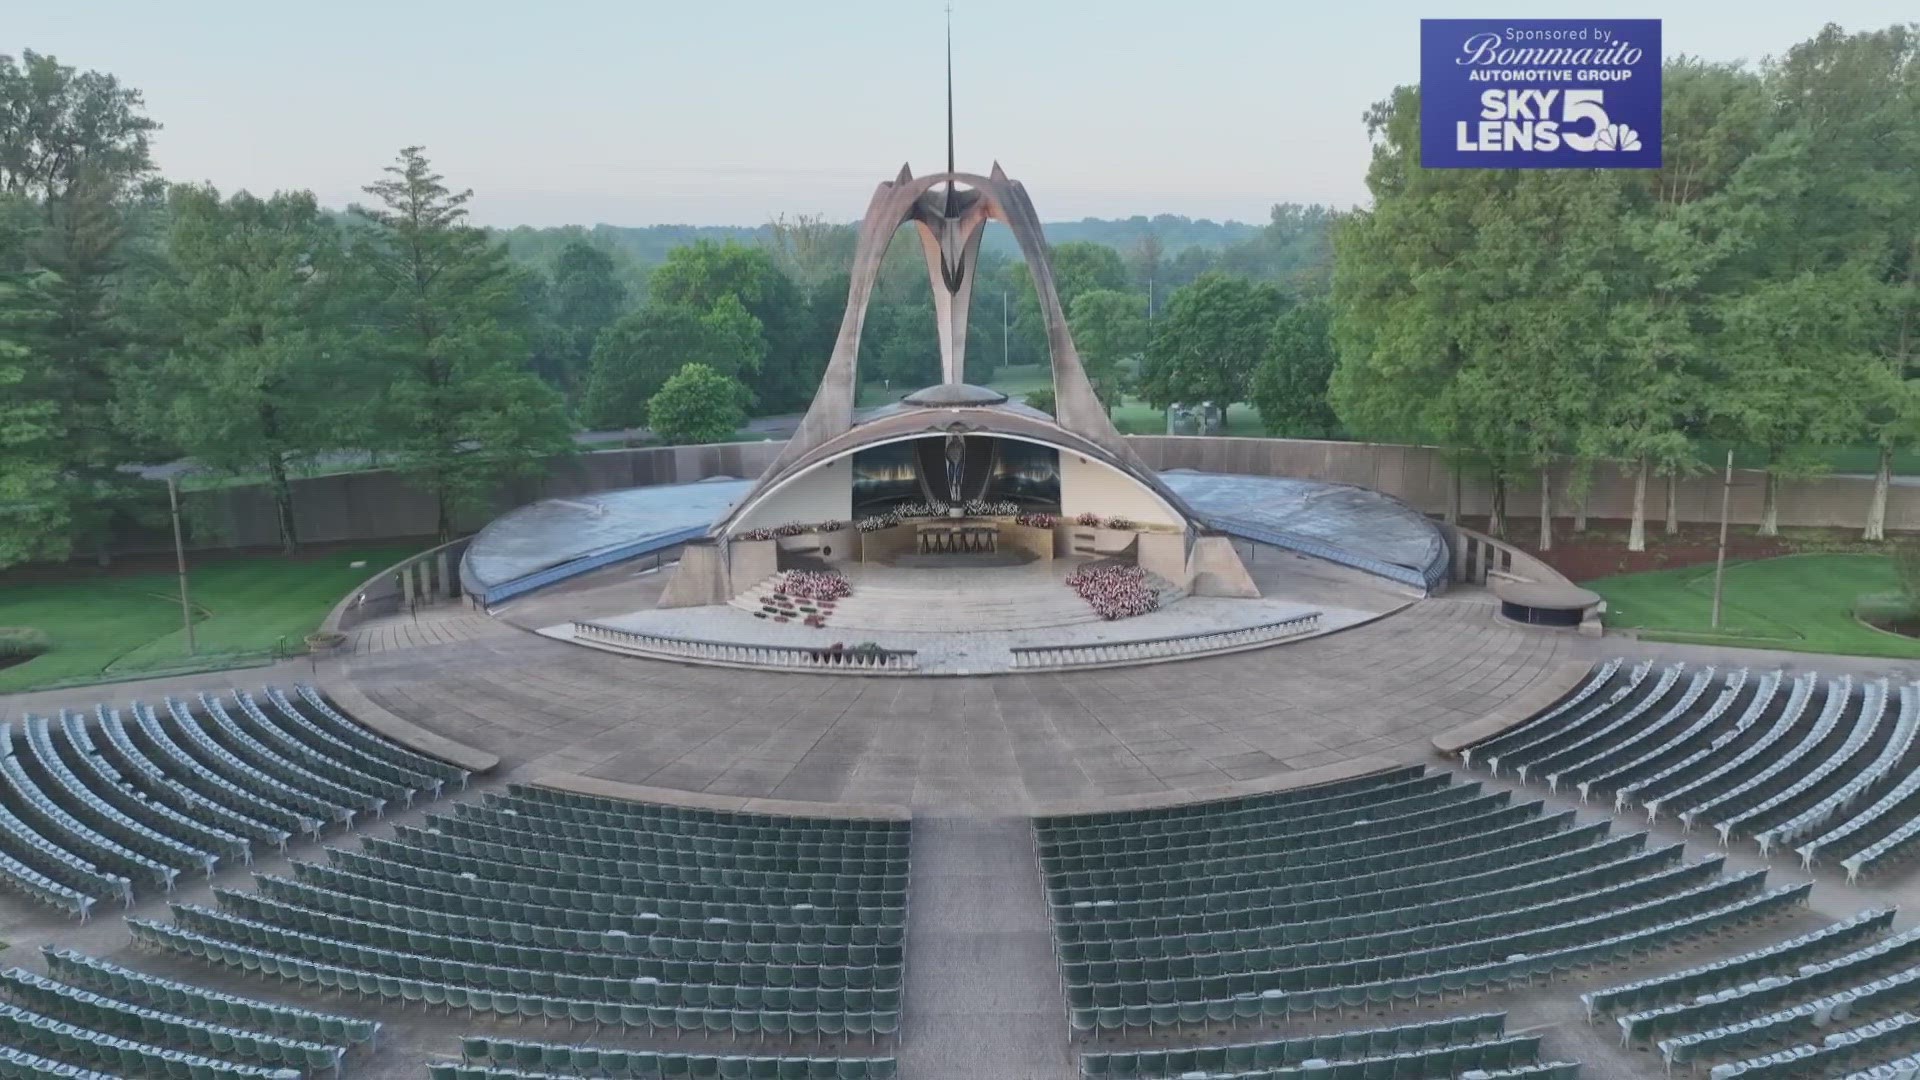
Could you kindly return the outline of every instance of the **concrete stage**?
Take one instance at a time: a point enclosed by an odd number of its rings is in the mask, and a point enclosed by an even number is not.
[[[727,605],[659,609],[651,606],[669,571],[623,574],[617,566],[550,598],[545,593],[495,609],[498,615],[557,640],[593,645],[573,637],[574,618],[648,635],[758,645],[818,647],[872,640],[887,648],[915,650],[921,675],[997,674],[1015,670],[1013,648],[1113,643],[1244,630],[1313,613],[1320,615],[1316,634],[1331,633],[1386,614],[1420,598],[1413,590],[1361,573],[1262,545],[1242,544],[1242,554],[1264,595],[1255,599],[1184,596],[1176,590],[1162,592],[1160,609],[1140,616],[1104,621],[1064,581],[1073,567],[1087,560],[1070,558],[1012,566],[923,569],[854,564],[843,568],[854,594],[838,602],[822,628],[755,617],[759,605],[751,592]],[[539,623],[545,611],[563,615],[559,622]],[[626,610],[592,615],[580,613],[630,605]]]

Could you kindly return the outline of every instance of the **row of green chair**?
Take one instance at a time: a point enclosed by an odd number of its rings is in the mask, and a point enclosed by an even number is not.
[[[1634,669],[1627,685],[1588,710],[1567,727],[1531,743],[1488,756],[1489,768],[1498,773],[1498,767],[1505,767],[1525,781],[1530,771],[1540,775],[1600,737],[1630,724],[1671,693],[1680,680],[1684,665],[1674,664],[1649,670],[1650,661]]]
[[[1807,903],[1811,882],[1771,890],[1656,925],[1639,927],[1607,938],[1585,940],[1545,952],[1509,957],[1469,967],[1377,982],[1294,992],[1272,989],[1252,992],[1229,987],[1220,996],[1168,1002],[1115,1005],[1068,1005],[1069,1032],[1078,1038],[1099,1031],[1154,1031],[1173,1028],[1244,1023],[1272,1024],[1345,1011],[1386,1007],[1478,991],[1496,990],[1667,947],[1696,934],[1723,930],[1780,914],[1789,907]]]
[[[1807,772],[1835,746],[1835,740],[1844,741],[1854,724],[1842,722],[1853,701],[1851,674],[1844,674],[1837,679],[1827,680],[1824,703],[1811,728],[1803,730],[1797,740],[1791,740],[1761,769],[1709,800],[1685,812],[1680,818],[1689,829],[1696,820],[1713,821],[1724,843],[1755,809]]]
[[[117,768],[100,750],[89,729],[86,716],[62,708],[59,718],[60,730],[57,748],[66,755],[66,764],[79,774],[81,785],[131,819],[150,822],[153,827],[194,848],[231,863],[251,863],[252,841],[180,811],[169,801],[156,797],[156,792],[168,788],[164,778],[145,771],[129,775]]]
[[[98,1032],[148,1040],[201,1054],[304,1070],[337,1070],[345,1048],[266,1034],[177,1015],[112,999],[16,968],[0,971],[0,992],[25,1009]]]
[[[1464,748],[1461,753],[1462,762],[1470,768],[1474,756],[1484,757],[1491,753],[1498,753],[1502,747],[1519,745],[1570,721],[1576,715],[1576,709],[1609,684],[1625,661],[1616,657],[1591,667],[1581,683],[1555,703],[1537,712],[1519,724]]]
[[[686,920],[632,920],[638,931],[577,930],[548,924],[519,922],[452,913],[445,910],[399,905],[267,875],[255,875],[256,890],[263,897],[315,911],[439,935],[471,937],[521,945],[689,960],[791,964],[872,965],[901,963],[903,945],[828,943],[817,926],[811,940],[801,940],[800,927],[779,927],[768,924],[748,924],[762,932],[758,941],[744,935],[733,938],[701,931],[716,924]],[[694,936],[677,936],[682,929],[691,930]]]
[[[889,1057],[754,1057],[677,1053],[549,1043],[484,1036],[464,1036],[461,1041],[462,1061],[494,1067],[619,1078],[742,1075],[752,1077],[770,1069],[778,1076],[818,1077],[822,1080],[886,1080],[896,1074],[896,1059]],[[722,1061],[727,1061],[730,1073],[722,1073]]]
[[[1869,1010],[1910,1004],[1920,990],[1920,966],[1898,971],[1831,994],[1717,1027],[1662,1039],[1656,1045],[1669,1067],[1748,1050],[1771,1043],[1810,1037],[1817,1030]]]
[[[1830,1077],[1842,1075],[1864,1063],[1879,1064],[1891,1057],[1899,1046],[1910,1045],[1920,1034],[1920,1018],[1903,1012],[1872,1023],[1827,1035],[1819,1045],[1800,1045],[1762,1057],[1726,1064],[1715,1069],[1716,1080],[1735,1077],[1763,1078],[1782,1077]]]
[[[1193,867],[1231,856],[1242,857],[1263,853],[1319,851],[1350,842],[1380,839],[1473,816],[1511,804],[1511,792],[1484,792],[1477,783],[1462,784],[1414,797],[1342,811],[1331,820],[1322,816],[1311,819],[1298,828],[1283,827],[1276,823],[1129,841],[1079,841],[1041,849],[1038,857],[1043,868],[1051,872],[1146,866]]]
[[[328,819],[311,815],[289,802],[283,804],[273,786],[233,778],[246,773],[237,761],[225,761],[218,748],[206,748],[210,741],[194,726],[198,738],[188,737],[188,727],[176,719],[172,730],[162,723],[153,706],[136,700],[130,709],[139,746],[165,770],[207,798],[272,827],[283,835],[279,846],[286,847],[286,836],[317,836]],[[198,749],[206,759],[188,752],[188,745]]]
[[[326,848],[327,859],[337,869],[408,885],[466,894],[479,898],[520,901],[630,916],[651,912],[666,915],[708,904],[753,906],[766,915],[782,908],[798,920],[904,926],[904,897],[869,901],[858,891],[827,888],[778,889],[713,883],[646,883],[553,874],[525,875],[516,869],[467,860],[447,869],[413,862],[444,862],[438,855],[390,843],[360,851]]]
[[[28,773],[20,756],[14,752],[12,723],[0,723],[0,797],[8,802],[12,811],[48,840],[101,869],[126,877],[138,887],[172,891],[181,869],[158,860],[154,856],[163,852],[159,845],[146,841],[124,844],[87,826],[57,804]]]
[[[1804,963],[1832,954],[1884,933],[1892,924],[1897,908],[1866,909],[1851,917],[1773,945],[1684,970],[1581,994],[1591,1023],[1597,1016],[1609,1016],[1619,1011],[1638,1011],[1714,992],[1799,968]]]
[[[264,806],[196,763],[187,763],[183,752],[162,734],[158,740],[151,738],[139,705],[134,707],[135,727],[131,730],[123,723],[119,710],[97,705],[95,714],[105,739],[103,754],[122,774],[138,778],[150,800],[170,806],[179,813],[255,843],[266,843],[282,850],[295,829],[266,821],[255,813]],[[143,749],[132,732],[137,729],[149,748]],[[251,862],[250,851],[243,861]]]
[[[1498,851],[1506,847],[1568,830],[1576,821],[1572,809],[1542,816],[1540,803],[1534,802],[1500,811],[1484,820],[1448,828],[1461,830],[1457,839],[1431,838],[1371,854],[1355,854],[1310,865],[1273,869],[1245,868],[1224,859],[1218,869],[1162,879],[1135,880],[1133,875],[1117,872],[1066,875],[1046,881],[1049,900],[1054,905],[1109,900],[1122,904],[1135,901],[1209,896],[1217,893],[1346,879]]]
[[[1227,837],[1269,835],[1277,825],[1288,831],[1311,831],[1352,818],[1351,810],[1396,804],[1458,787],[1477,793],[1477,785],[1453,785],[1451,772],[1435,772],[1398,780],[1355,792],[1331,795],[1309,801],[1204,814],[1157,817],[1123,823],[1049,828],[1035,826],[1034,833],[1038,851],[1069,854],[1099,851],[1098,847],[1078,851],[1066,850],[1072,845],[1095,845],[1111,843],[1140,843],[1150,848],[1177,845],[1182,838],[1205,836]]]
[[[848,873],[735,869],[729,866],[689,867],[621,860],[596,860],[560,852],[520,848],[434,834],[403,825],[394,826],[394,840],[369,837],[362,841],[367,852],[393,858],[408,848],[407,856],[430,868],[465,872],[488,866],[496,872],[548,883],[618,889],[640,883],[664,888],[676,885],[717,885],[782,889],[828,889],[849,893],[856,899],[876,902],[905,896],[906,873]]]
[[[862,828],[848,829],[814,826],[731,826],[708,823],[664,822],[649,816],[633,816],[541,802],[495,791],[484,793],[480,800],[457,803],[454,811],[461,816],[503,824],[517,820],[533,827],[563,831],[589,838],[614,838],[640,835],[660,844],[711,845],[743,845],[798,842],[824,846],[861,847],[883,850],[909,847],[912,833],[905,830],[876,831]]]
[[[421,786],[418,776],[413,783],[404,783],[382,774],[386,770],[366,763],[353,749],[326,740],[302,741],[290,728],[261,709],[250,693],[236,689],[231,695],[245,721],[246,730],[259,741],[290,762],[303,764],[322,779],[338,787],[353,790],[387,804],[410,807]]]
[[[893,1058],[825,1058],[724,1055],[687,1055],[661,1054],[659,1073],[625,1075],[706,1080],[854,1080],[864,1077],[873,1080],[886,1080],[897,1073]],[[580,1074],[559,1074],[486,1064],[435,1062],[429,1064],[429,1080],[576,1080]]]
[[[130,907],[133,896],[132,882],[126,876],[111,873],[43,836],[32,825],[14,814],[0,800],[0,852],[24,867],[63,887],[96,899],[117,898]],[[22,882],[31,884],[33,879],[23,877]],[[80,911],[84,920],[86,907]]]
[[[337,800],[320,795],[306,787],[264,770],[257,761],[229,749],[210,729],[213,718],[194,713],[187,703],[170,696],[163,699],[176,730],[183,738],[186,746],[240,786],[285,805],[319,822],[332,822],[351,828],[360,809],[361,799]]]
[[[335,710],[310,684],[295,684],[303,713],[329,729],[335,735],[378,757],[448,783],[456,784],[465,789],[469,778],[468,771],[443,761],[399,746],[379,736]],[[291,710],[293,705],[284,693],[275,688],[268,688],[268,695],[284,708]]]
[[[299,1071],[228,1062],[139,1042],[85,1029],[12,1005],[0,1004],[0,1045],[67,1058],[77,1058],[122,1075],[187,1080],[299,1080]]]
[[[1399,1053],[1474,1043],[1505,1035],[1506,1012],[1489,1012],[1400,1025],[1181,1049],[1148,1049],[1105,1052],[1085,1051],[1080,1056],[1081,1075],[1090,1078],[1112,1077],[1118,1080],[1146,1077],[1175,1076],[1196,1071],[1211,1073],[1237,1072],[1297,1065],[1311,1059],[1337,1060],[1388,1056]]]
[[[1643,851],[1649,834],[1643,832],[1608,838],[1601,834],[1597,844],[1549,853],[1540,858],[1428,882],[1408,884],[1338,896],[1256,906],[1237,906],[1197,913],[1110,920],[1075,919],[1059,920],[1055,927],[1056,939],[1063,943],[1086,943],[1245,930],[1285,924],[1315,922],[1349,916],[1354,918],[1457,900],[1512,886],[1514,882],[1539,883],[1632,858]],[[1066,910],[1083,913],[1088,909],[1077,907]]]
[[[499,1018],[617,1027],[648,1035],[730,1034],[736,1037],[891,1037],[899,1031],[898,995],[890,996],[890,1007],[865,1011],[774,1009],[760,1005],[739,1008],[640,1004],[607,1000],[589,1000],[505,988],[461,985],[413,977],[388,975],[246,946],[160,923],[131,918],[126,922],[136,944],[294,983],[313,990],[356,994],[371,1002],[404,1009],[409,1004],[467,1011]],[[779,1000],[780,991],[767,990],[763,1001]]]
[[[429,798],[438,798],[444,789],[444,779],[419,769],[399,763],[334,733],[327,725],[301,712],[277,688],[269,687],[263,692],[274,711],[270,713],[259,705],[251,691],[239,690],[234,693],[243,709],[259,723],[273,725],[291,738],[302,743],[324,760],[350,767],[364,775],[388,782],[407,793],[402,799],[409,807],[414,796],[424,794]]]
[[[251,750],[266,771],[298,778],[308,790],[365,809],[380,818],[389,804],[410,805],[414,790],[364,773],[347,761],[332,759],[286,733],[251,702],[235,691],[233,700],[240,713],[237,717],[220,696],[204,691],[199,694],[203,708],[233,732],[228,743]]]
[[[1431,861],[1412,861],[1387,869],[1364,867],[1350,875],[1297,883],[1231,887],[1174,896],[1050,900],[1054,923],[1112,923],[1140,920],[1225,916],[1244,911],[1258,915],[1261,910],[1308,904],[1337,904],[1354,897],[1376,894],[1389,890],[1444,887],[1451,882],[1501,874],[1553,857],[1582,851],[1608,841],[1610,823],[1604,819],[1572,828],[1573,813],[1528,823],[1499,837],[1505,844],[1481,850],[1436,852]],[[1629,840],[1643,845],[1644,834]]]
[[[382,815],[388,799],[358,790],[355,786],[323,777],[264,743],[259,736],[234,720],[219,697],[203,691],[199,695],[201,713],[219,740],[252,768],[314,798],[354,812],[367,812],[377,817]],[[353,817],[350,813],[343,821],[351,827]]]
[[[1644,1040],[1656,1040],[1668,1033],[1697,1031],[1739,1018],[1776,1010],[1783,1005],[1870,981],[1876,973],[1904,966],[1920,957],[1920,927],[1884,938],[1836,959],[1805,965],[1790,975],[1767,977],[1717,993],[1702,995],[1691,1001],[1625,1014],[1617,1018],[1624,1046]]]
[[[1642,801],[1650,819],[1657,819],[1662,812],[1672,812],[1688,828],[1705,807],[1730,789],[1744,782],[1754,769],[1771,760],[1788,735],[1800,722],[1819,685],[1818,674],[1809,672],[1794,677],[1789,687],[1787,698],[1764,729],[1754,727],[1754,737],[1740,741],[1729,741],[1725,752],[1709,761],[1704,772],[1685,778],[1676,786]]]
[[[0,1045],[0,1080],[122,1080],[115,1076],[82,1068],[29,1053],[21,1049]]]
[[[465,801],[453,804],[450,814],[432,815],[425,824],[450,834],[525,847],[560,844],[579,854],[605,858],[649,859],[666,854],[683,863],[693,857],[710,859],[809,860],[841,864],[837,871],[847,872],[866,862],[888,862],[904,865],[908,857],[907,834],[863,834],[849,840],[824,841],[803,831],[784,839],[721,839],[577,824],[518,811],[490,809]]]
[[[434,882],[439,888],[410,884],[330,866],[291,860],[294,879],[300,883],[382,902],[447,911],[450,915],[561,927],[578,932],[649,934],[659,925],[672,937],[722,941],[819,941],[830,944],[899,944],[905,940],[902,922],[862,923],[857,909],[826,907],[808,903],[760,904],[657,900],[650,911],[635,903],[630,913],[608,910],[620,898],[606,894],[576,893],[564,890],[542,891],[538,902],[491,896],[466,886],[478,886],[478,881],[446,874]]]
[[[1616,814],[1636,802],[1645,806],[1650,817],[1657,815],[1660,806],[1714,770],[1717,762],[1733,755],[1748,742],[1748,734],[1760,735],[1760,722],[1780,699],[1780,689],[1789,683],[1785,672],[1776,670],[1761,676],[1741,713],[1726,727],[1719,722],[1736,703],[1727,697],[1717,700],[1700,721],[1624,770],[1613,782]]]
[[[1480,795],[1470,801],[1427,812],[1358,823],[1298,837],[1272,851],[1261,845],[1212,845],[1179,849],[1162,859],[1157,852],[1141,856],[1041,856],[1041,868],[1051,877],[1087,874],[1094,880],[1126,882],[1185,878],[1202,869],[1210,873],[1285,869],[1422,846],[1499,826],[1500,822],[1527,818],[1540,813],[1541,803],[1512,805],[1512,792],[1503,790]]]
[[[813,1000],[832,999],[831,1009],[864,1011],[897,1007],[899,995],[897,974],[891,986],[875,987],[795,986],[701,982],[664,982],[655,978],[564,973],[473,961],[439,958],[357,944],[246,920],[194,906],[174,904],[174,919],[183,929],[249,947],[300,956],[317,962],[401,978],[577,999],[658,1005],[788,1008],[786,1000],[809,1002],[800,1008],[813,1009]]]
[[[518,798],[621,815],[632,818],[755,827],[842,829],[852,830],[863,829],[879,832],[910,831],[910,823],[907,819],[805,817],[698,808],[635,801],[571,792],[525,784],[509,784],[507,793]]]
[[[1040,832],[1079,827],[1111,825],[1123,826],[1141,822],[1165,821],[1182,817],[1205,817],[1244,808],[1287,806],[1377,788],[1421,776],[1426,766],[1413,764],[1336,782],[1284,791],[1231,797],[1226,799],[1188,803],[1173,807],[1041,816],[1033,819],[1033,827]]]
[[[885,987],[898,985],[901,963],[836,964],[796,961],[791,963],[663,958],[647,953],[570,949],[518,944],[489,937],[458,937],[430,931],[419,931],[293,906],[260,894],[216,888],[213,893],[223,910],[251,922],[402,953],[541,971],[629,979],[653,978],[663,982],[761,986]]]
[[[769,845],[773,849],[764,855],[727,846],[690,846],[654,845],[635,835],[621,840],[593,840],[445,815],[428,815],[420,829],[431,835],[462,838],[533,852],[557,851],[565,855],[602,862],[681,867],[719,867],[748,872],[769,871],[786,873],[903,874],[907,859],[905,848],[884,847],[876,853],[863,846],[850,847],[813,845],[797,842]]]
[[[1713,907],[1763,890],[1766,871],[1759,869],[1717,880],[1717,859],[1668,873],[1684,874],[1704,865],[1710,873],[1696,875],[1706,882],[1621,906],[1610,906],[1611,898],[1596,895],[1589,904],[1561,905],[1562,922],[1499,934],[1500,918],[1477,924],[1469,939],[1350,959],[1330,960],[1277,949],[1218,955],[1217,971],[1204,971],[1194,957],[1176,962],[1147,961],[1062,967],[1070,999],[1076,1004],[1127,1004],[1194,999],[1194,989],[1217,984],[1223,992],[1204,992],[1206,998],[1271,990],[1300,991],[1394,979],[1482,964],[1500,957],[1560,949]]]
[[[82,953],[47,945],[41,950],[49,972],[66,983],[87,988],[104,995],[210,1021],[262,1029],[305,1040],[351,1046],[374,1043],[381,1026],[378,1021],[331,1014],[219,992],[200,986],[168,980],[113,964]]]
[[[1447,1077],[1530,1065],[1539,1061],[1539,1036],[1525,1036],[1460,1046],[1428,1048],[1348,1060],[1321,1060],[1227,1072],[1196,1070],[1175,1074],[1183,1079],[1204,1077],[1221,1080],[1417,1080],[1429,1077]]]
[[[1666,734],[1696,706],[1714,684],[1716,669],[1708,665],[1674,684],[1678,693],[1649,702],[1638,717],[1631,713],[1574,744],[1561,754],[1537,764],[1537,774],[1556,792],[1564,788],[1578,790],[1585,801],[1595,780],[1648,739]],[[1744,669],[1738,676],[1744,682]]]
[[[1309,921],[1272,923],[1248,928],[1086,941],[1059,941],[1055,944],[1062,962],[1155,958],[1349,940],[1510,913],[1523,920],[1530,909],[1586,896],[1644,878],[1680,863],[1685,844],[1677,843],[1610,862],[1545,879],[1529,879],[1519,874],[1509,875],[1510,887],[1484,890],[1480,893],[1379,910],[1366,910]]]
[[[0,884],[33,900],[69,913],[84,923],[89,917],[96,898],[49,878],[5,853],[4,845],[0,845]]]
[[[201,870],[210,877],[221,853],[189,844],[157,830],[139,819],[160,820],[160,815],[141,808],[137,820],[101,793],[117,790],[114,784],[84,763],[91,784],[74,771],[56,748],[48,719],[28,713],[22,720],[27,750],[22,763],[61,807],[104,837],[179,870]]]

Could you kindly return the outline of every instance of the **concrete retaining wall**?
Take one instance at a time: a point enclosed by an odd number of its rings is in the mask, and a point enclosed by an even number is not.
[[[1440,515],[1450,507],[1453,477],[1441,453],[1434,448],[1326,441],[1213,437],[1134,436],[1129,442],[1155,468],[1288,476],[1352,483],[1396,496],[1423,512]],[[472,532],[508,509],[540,499],[659,484],[691,482],[718,476],[756,477],[785,444],[764,442],[700,446],[604,450],[558,460],[548,476],[504,483],[489,504],[460,515],[459,530]],[[375,471],[295,480],[295,513],[303,538],[316,542],[345,542],[429,535],[435,530],[434,508],[425,494],[394,473]],[[186,495],[196,549],[277,545],[273,502],[263,487],[243,486]],[[1780,518],[1782,525],[1862,528],[1871,491],[1870,478],[1825,477],[1781,483]],[[1590,517],[1627,518],[1631,512],[1632,480],[1612,467],[1596,467],[1585,503]],[[1681,480],[1676,501],[1682,521],[1718,521],[1721,477],[1705,474]],[[1741,524],[1758,523],[1763,495],[1760,471],[1737,471],[1731,518]],[[1920,531],[1920,486],[1894,486],[1889,497],[1887,528]],[[1485,515],[1491,507],[1491,484],[1471,474],[1462,481],[1460,504],[1466,515]],[[1537,512],[1537,479],[1525,474],[1509,485],[1508,508],[1519,519]],[[122,537],[114,547],[120,554],[170,551],[170,536],[143,532]],[[1648,484],[1647,508],[1652,521],[1664,517],[1665,481],[1654,477]],[[1554,481],[1559,514],[1572,515],[1568,469],[1559,469]]]

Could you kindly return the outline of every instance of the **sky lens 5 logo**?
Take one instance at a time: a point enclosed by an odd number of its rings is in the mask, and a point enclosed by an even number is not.
[[[1659,20],[1476,20],[1428,19],[1421,23],[1421,163],[1428,168],[1658,168],[1661,164],[1661,24]]]

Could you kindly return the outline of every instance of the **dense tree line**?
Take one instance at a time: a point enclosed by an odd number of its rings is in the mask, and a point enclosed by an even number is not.
[[[1338,356],[1330,402],[1350,430],[1437,443],[1490,470],[1496,487],[1494,531],[1504,528],[1506,479],[1521,469],[1541,472],[1541,545],[1550,546],[1553,493],[1546,485],[1547,466],[1570,457],[1588,468],[1622,468],[1636,481],[1630,547],[1643,547],[1648,481],[1696,469],[1702,441],[1756,447],[1767,455],[1763,534],[1776,532],[1779,478],[1809,473],[1820,446],[1867,442],[1882,448],[1867,535],[1880,539],[1893,453],[1920,435],[1920,256],[1920,31],[1900,26],[1850,36],[1834,26],[1758,68],[1677,59],[1664,70],[1664,166],[1657,170],[1424,170],[1419,165],[1418,90],[1403,86],[1366,117],[1376,144],[1368,181],[1375,203],[1336,228],[1332,328]]]
[[[841,330],[855,227],[803,216],[748,229],[477,229],[466,217],[471,194],[437,174],[423,148],[409,147],[366,185],[361,203],[343,211],[322,208],[310,192],[251,193],[164,182],[151,157],[152,120],[137,89],[29,51],[0,61],[0,240],[0,565],[107,551],[116,529],[159,522],[155,489],[132,466],[188,458],[198,469],[262,482],[273,498],[283,544],[300,543],[293,479],[318,467],[374,464],[402,471],[434,499],[441,533],[505,477],[539,468],[582,428],[649,428],[668,441],[728,438],[747,417],[804,410]],[[1263,356],[1286,314],[1326,289],[1333,213],[1285,203],[1263,228],[1166,216],[1050,225],[1056,282],[1095,388],[1111,408],[1130,392],[1169,400],[1238,399],[1249,393],[1248,349]],[[890,250],[858,347],[868,389],[896,396],[940,378],[929,281],[918,244],[906,236]],[[1044,364],[1048,348],[1034,286],[1008,232],[992,225],[983,245],[969,331],[968,379],[990,383],[1004,367]],[[1209,305],[1239,294],[1214,317],[1258,319],[1253,331],[1208,327]],[[1194,366],[1204,347],[1176,341],[1191,329],[1225,349]],[[1292,374],[1256,384],[1293,387]]]

